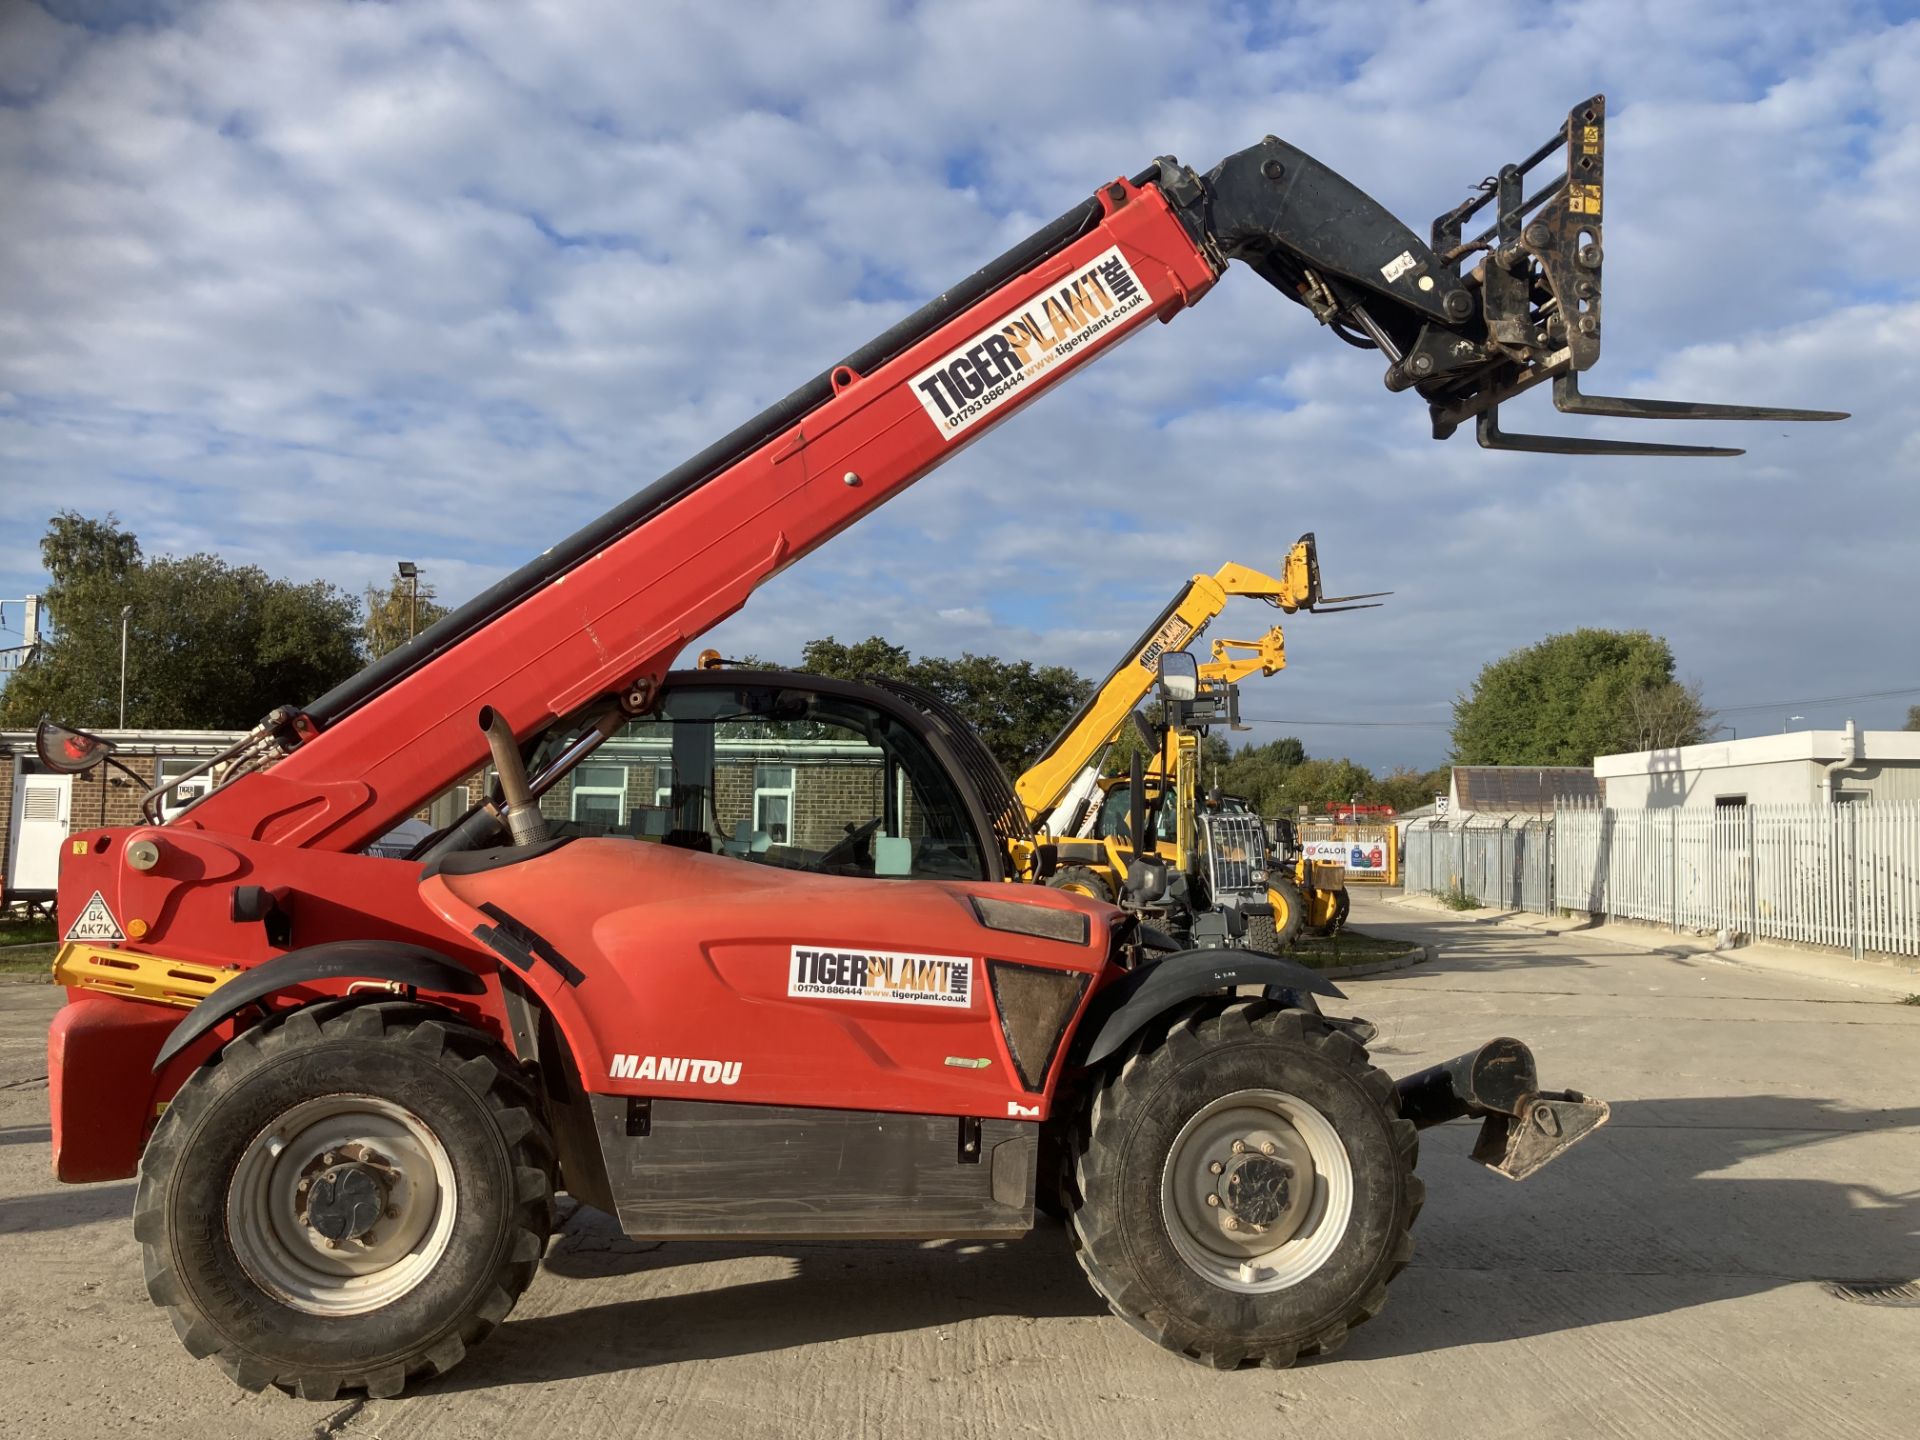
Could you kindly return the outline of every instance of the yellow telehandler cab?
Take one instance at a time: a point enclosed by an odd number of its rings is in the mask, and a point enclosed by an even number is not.
[[[1199,743],[1213,723],[1238,719],[1237,684],[1215,678],[1216,666],[1202,665],[1197,704],[1183,707],[1182,724],[1164,726],[1162,743],[1138,779],[1148,817],[1144,831],[1153,838],[1151,851],[1177,874],[1188,876],[1190,891],[1202,897],[1202,909],[1236,910],[1245,924],[1236,934],[1246,948],[1280,954],[1304,932],[1332,935],[1344,924],[1350,907],[1341,864],[1306,859],[1284,817],[1272,835],[1247,800],[1202,788]],[[1052,885],[1099,898],[1120,898],[1135,852],[1128,820],[1135,777],[1120,775],[1100,778],[1100,803],[1084,823],[1082,834],[1058,840]]]
[[[1226,564],[1212,575],[1195,575],[1158,616],[1039,758],[1018,778],[1015,789],[1035,833],[1056,848],[1052,886],[1112,902],[1121,900],[1135,849],[1127,823],[1130,789],[1127,777],[1101,777],[1101,763],[1129,719],[1138,725],[1153,756],[1140,785],[1155,839],[1148,852],[1166,861],[1176,879],[1175,894],[1203,915],[1223,908],[1239,917],[1226,920],[1231,935],[1253,948],[1278,952],[1307,927],[1332,928],[1345,913],[1342,871],[1336,866],[1310,867],[1295,854],[1271,863],[1265,829],[1253,818],[1249,834],[1228,839],[1224,814],[1201,823],[1198,741],[1212,723],[1237,724],[1238,681],[1255,673],[1273,675],[1286,666],[1284,631],[1277,624],[1256,640],[1217,639],[1209,663],[1196,666],[1197,688],[1193,699],[1162,704],[1161,724],[1149,724],[1135,709],[1156,685],[1164,659],[1184,653],[1235,596],[1259,599],[1289,614],[1372,608],[1384,592],[1345,596],[1325,596],[1312,532],[1295,542],[1278,577],[1238,564]]]

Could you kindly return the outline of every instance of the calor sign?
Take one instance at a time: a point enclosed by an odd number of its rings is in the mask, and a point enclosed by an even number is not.
[[[1361,871],[1385,869],[1387,860],[1384,842],[1376,839],[1363,841],[1355,840],[1315,840],[1303,842],[1302,850],[1309,861],[1339,864],[1350,870]]]

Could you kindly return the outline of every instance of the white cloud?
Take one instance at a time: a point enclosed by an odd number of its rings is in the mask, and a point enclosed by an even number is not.
[[[1719,702],[1915,685],[1909,611],[1917,301],[1906,256],[1920,212],[1920,26],[1888,26],[1871,7],[1448,0],[1344,6],[843,3],[808,7],[247,4],[228,0],[92,33],[21,4],[0,14],[0,596],[34,586],[32,541],[54,508],[116,509],[154,550],[211,548],[282,573],[358,586],[411,557],[458,600],[725,432],[1113,175],[1169,150],[1202,167],[1272,130],[1318,154],[1420,226],[1497,163],[1532,145],[1587,88],[1611,92],[1607,353],[1589,388],[1854,408],[1845,427],[1745,427],[1743,461],[1628,463],[1485,454],[1466,436],[1435,446],[1415,399],[1382,391],[1376,360],[1330,343],[1307,314],[1236,273],[1188,317],[1140,338],[776,582],[719,631],[722,645],[788,658],[812,635],[882,633],[923,653],[992,650],[1101,672],[1186,575],[1232,560],[1273,567],[1299,531],[1319,532],[1330,585],[1398,591],[1385,610],[1291,621],[1288,674],[1248,689],[1253,714],[1439,720],[1482,661],[1557,628],[1630,623],[1663,632]],[[1310,731],[1308,745],[1377,762],[1438,759],[1443,730]],[[1257,635],[1269,613],[1229,613],[1216,633]],[[1576,426],[1523,403],[1508,428]],[[1887,724],[1904,701],[1859,713]]]

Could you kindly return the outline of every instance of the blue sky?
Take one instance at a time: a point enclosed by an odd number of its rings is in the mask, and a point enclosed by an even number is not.
[[[1920,327],[1912,254],[1920,222],[1920,24],[1903,5],[1704,3],[1009,4],[447,4],[0,4],[0,601],[39,587],[36,541],[54,509],[115,510],[152,552],[209,549],[282,575],[359,587],[408,557],[458,601],[695,451],[1112,177],[1169,151],[1201,169],[1271,131],[1339,168],[1419,228],[1596,89],[1610,94],[1607,349],[1589,389],[1852,409],[1845,426],[1634,427],[1634,434],[1749,445],[1741,460],[1624,462],[1499,454],[1427,439],[1424,408],[1247,273],[1231,273],[1197,309],[1112,355],[762,591],[717,643],[786,659],[810,636],[882,633],[921,652],[1022,654],[1100,674],[1186,575],[1230,561],[1275,568],[1296,534],[1316,530],[1330,587],[1396,590],[1387,609],[1291,622],[1287,673],[1247,685],[1245,711],[1294,723],[1312,753],[1424,765],[1443,758],[1449,703],[1489,658],[1583,623],[1656,630],[1741,735],[1802,723],[1897,725],[1920,694],[1813,701],[1920,687],[1920,641],[1913,636]],[[1513,406],[1508,428],[1569,427],[1542,404]],[[1214,634],[1257,635],[1271,612],[1230,611]]]

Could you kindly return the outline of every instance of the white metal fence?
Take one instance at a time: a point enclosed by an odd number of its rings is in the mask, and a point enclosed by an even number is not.
[[[1456,821],[1418,820],[1406,827],[1402,882],[1407,888],[1442,893],[1459,890],[1484,905],[1502,909],[1524,909],[1544,912],[1552,908],[1551,862],[1554,824],[1546,818],[1520,819],[1477,817]]]
[[[1554,819],[1553,899],[1559,908],[1702,930],[1727,930],[1752,936],[1905,955],[1920,955],[1920,802],[1638,810],[1561,808]]]

